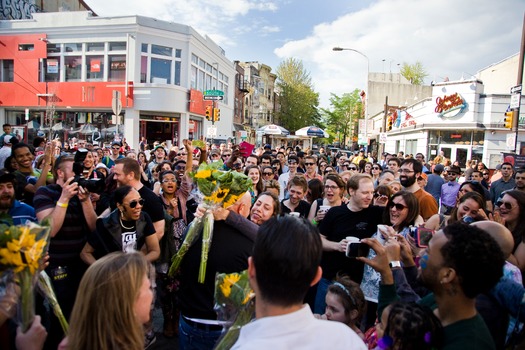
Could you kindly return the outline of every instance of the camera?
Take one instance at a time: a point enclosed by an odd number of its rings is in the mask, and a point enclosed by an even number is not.
[[[415,243],[418,248],[424,248],[428,247],[429,242],[432,238],[435,232],[434,230],[427,229],[423,227],[411,227],[410,229],[410,233]]]
[[[359,242],[352,242],[347,245],[346,256],[349,258],[363,257],[367,257],[369,253],[370,248],[367,244]]]
[[[89,192],[94,193],[102,193],[105,189],[105,182],[101,178],[94,179],[90,179],[86,178],[89,171],[84,168],[84,161],[89,151],[86,149],[79,149],[75,154],[73,166],[73,171],[75,175],[73,182],[77,183],[84,188]]]

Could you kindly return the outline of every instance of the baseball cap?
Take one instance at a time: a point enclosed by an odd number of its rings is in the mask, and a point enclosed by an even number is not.
[[[122,146],[120,142],[118,141],[114,141],[110,144],[112,145],[110,146],[117,145],[121,147]]]
[[[428,178],[427,174],[423,173],[422,172],[418,178],[418,180],[421,179],[427,180]]]
[[[269,148],[267,149],[271,149],[271,145],[269,144],[265,144],[264,147],[264,149]]]
[[[445,168],[444,167],[442,164],[437,164],[436,166],[435,164],[434,170],[438,172],[443,172]]]
[[[220,155],[220,151],[217,149],[213,149],[210,151],[210,155]]]

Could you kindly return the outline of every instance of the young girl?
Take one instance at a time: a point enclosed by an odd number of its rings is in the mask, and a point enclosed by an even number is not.
[[[363,315],[365,307],[365,301],[364,296],[358,284],[354,282],[347,276],[337,276],[334,283],[328,287],[328,290],[326,296],[326,307],[325,314],[319,318],[341,322],[347,325],[363,339],[364,339],[364,335],[359,328],[358,324]]]
[[[443,335],[443,331],[441,323],[429,308],[414,303],[400,302],[396,302],[387,306],[384,310],[381,316],[381,322],[376,325],[377,345],[374,349],[404,350],[419,349],[417,350],[434,349],[438,349],[442,347]]]

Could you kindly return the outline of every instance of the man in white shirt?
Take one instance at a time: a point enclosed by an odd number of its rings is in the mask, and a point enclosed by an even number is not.
[[[341,322],[316,319],[308,306],[303,301],[308,289],[319,281],[322,274],[320,266],[322,247],[320,237],[314,226],[304,220],[289,215],[269,220],[259,228],[252,255],[248,260],[248,271],[250,283],[256,294],[256,320],[242,327],[237,341],[231,349],[270,349],[274,350],[287,349],[367,349],[367,347],[356,333]]]
[[[289,197],[287,188],[289,180],[294,177],[297,171],[299,161],[298,157],[297,157],[293,155],[288,157],[288,163],[289,171],[280,175],[278,180],[280,187],[280,193],[279,198],[280,200],[287,199]]]

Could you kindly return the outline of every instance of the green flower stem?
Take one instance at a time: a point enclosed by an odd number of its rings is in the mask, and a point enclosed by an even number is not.
[[[214,218],[213,214],[211,210],[207,210],[204,216],[204,225],[202,239],[202,243],[201,260],[199,268],[199,272],[198,281],[200,283],[204,283],[205,279],[207,263],[209,251],[213,235]]]
[[[178,252],[173,256],[171,265],[168,273],[171,278],[176,274],[185,255],[189,249],[196,241],[199,238],[201,229],[203,225],[203,218],[196,217],[191,223],[183,243],[180,248]]]
[[[32,281],[33,277],[28,269],[25,269],[19,273],[21,293],[20,306],[21,328],[24,333],[29,329],[34,319],[35,311],[33,285]]]

